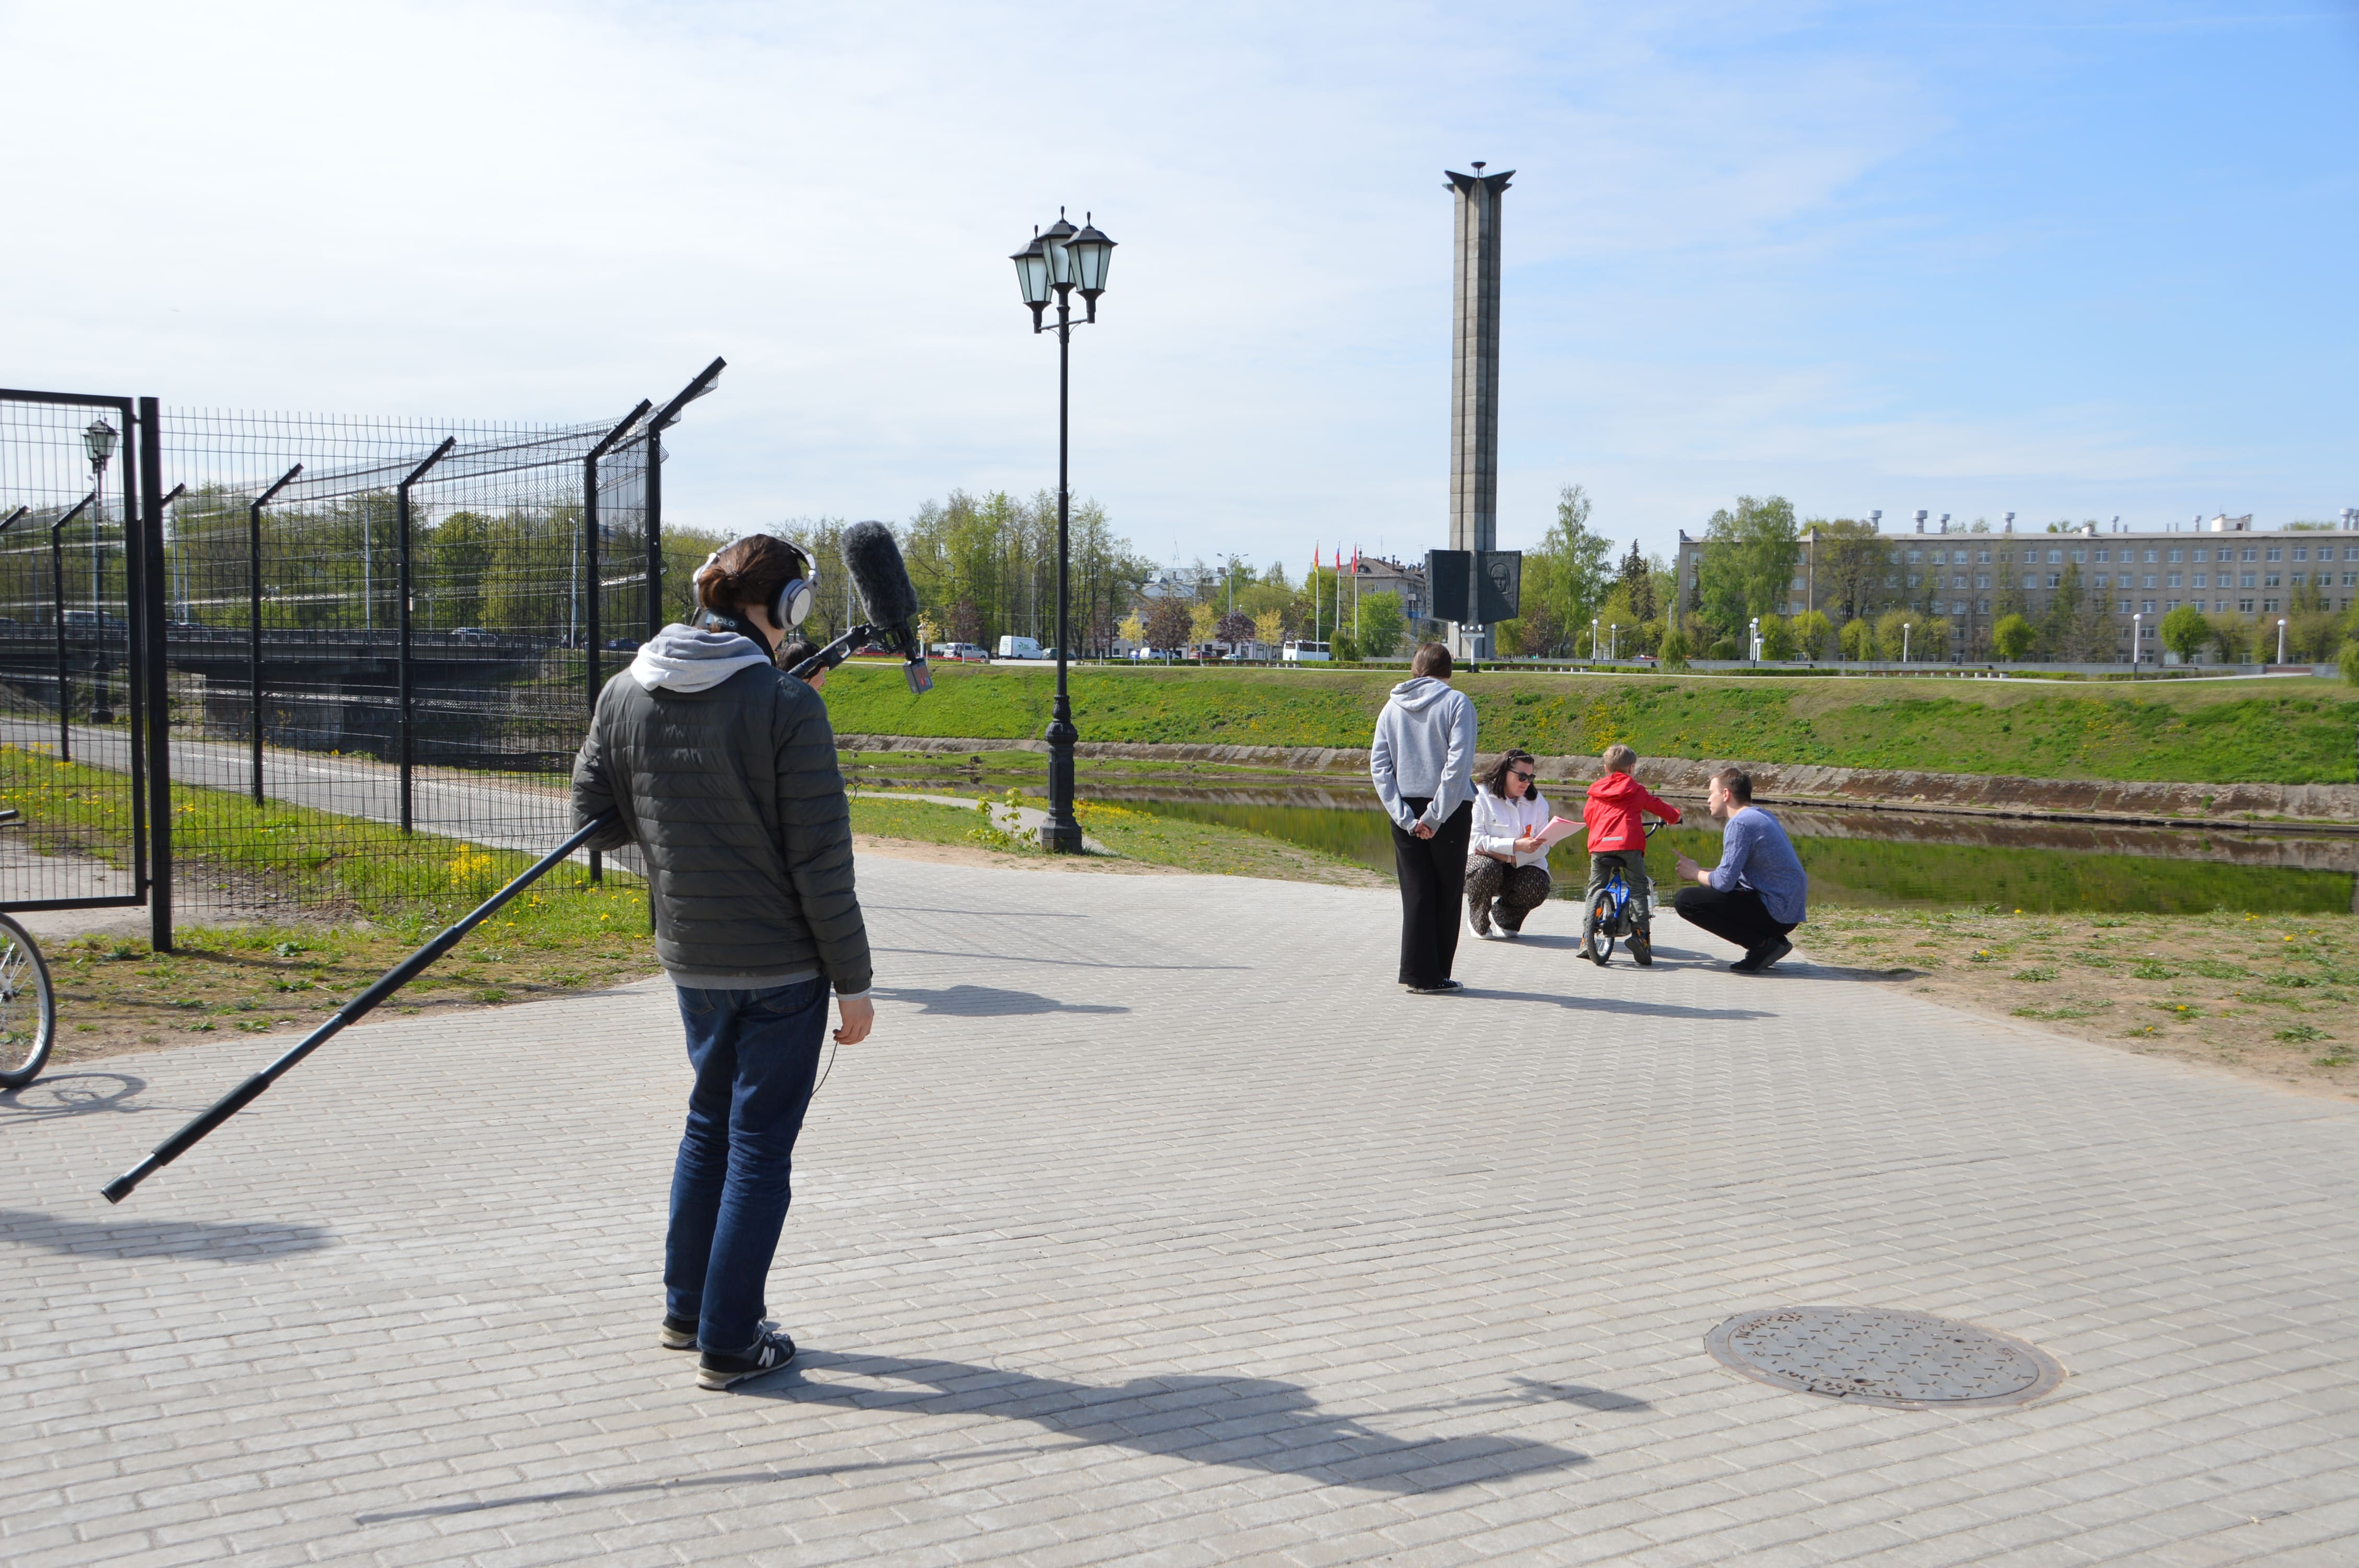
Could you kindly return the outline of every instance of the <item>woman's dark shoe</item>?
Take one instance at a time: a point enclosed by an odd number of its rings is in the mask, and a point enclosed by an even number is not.
[[[1408,988],[1410,995],[1436,995],[1451,993],[1462,989],[1462,983],[1454,979],[1445,979],[1430,986],[1412,986]]]
[[[739,1355],[723,1355],[706,1351],[701,1357],[698,1373],[698,1385],[704,1390],[722,1390],[750,1379],[787,1368],[796,1357],[796,1347],[790,1337],[780,1331],[766,1331],[752,1347]]]

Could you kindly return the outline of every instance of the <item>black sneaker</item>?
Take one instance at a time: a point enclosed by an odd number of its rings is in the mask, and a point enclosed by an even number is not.
[[[1761,973],[1780,958],[1791,952],[1791,945],[1781,937],[1773,939],[1748,950],[1745,957],[1730,965],[1732,972],[1746,974]]]
[[[1462,989],[1462,983],[1453,979],[1444,979],[1430,986],[1409,986],[1408,990],[1411,995],[1430,995],[1447,994]]]
[[[1780,937],[1765,946],[1758,968],[1763,970],[1767,969],[1793,951],[1792,944],[1784,937]]]
[[[683,1319],[667,1314],[662,1321],[661,1344],[666,1350],[692,1350],[699,1347],[699,1324],[697,1319]],[[760,1311],[757,1327],[766,1331],[778,1326],[769,1315],[766,1305]]]
[[[698,1373],[699,1387],[712,1390],[723,1390],[742,1381],[787,1368],[796,1357],[796,1347],[790,1337],[781,1331],[766,1330],[754,1346],[742,1354],[727,1356],[706,1351],[701,1355]]]

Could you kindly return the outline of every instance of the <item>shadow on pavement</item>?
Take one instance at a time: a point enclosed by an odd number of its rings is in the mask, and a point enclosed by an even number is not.
[[[125,1103],[147,1088],[147,1080],[125,1074],[107,1072],[85,1072],[52,1076],[19,1089],[0,1092],[0,1127],[9,1120],[38,1120],[110,1110],[137,1110],[145,1108]]]
[[[920,1012],[971,1017],[1056,1013],[1126,1013],[1132,1010],[1119,1005],[1063,1003],[1037,994],[962,983],[945,989],[875,987],[873,995],[879,1000],[920,1003]]]
[[[1210,1465],[1251,1468],[1368,1490],[1411,1495],[1590,1463],[1585,1454],[1533,1440],[1485,1434],[1442,1437],[1395,1437],[1351,1417],[1324,1413],[1305,1389],[1276,1379],[1214,1376],[1151,1376],[1112,1386],[1070,1381],[951,1362],[821,1352],[806,1354],[787,1372],[742,1387],[748,1395],[783,1400],[934,1414],[985,1414],[1028,1422],[1082,1444],[1113,1446]],[[908,1389],[815,1381],[831,1371],[916,1386]]]
[[[1728,1021],[1745,1021],[1773,1016],[1767,1011],[1743,1008],[1706,1008],[1591,996],[1575,993],[1510,991],[1468,984],[1460,994],[1463,997],[1550,1003],[1569,1010],[1631,1014],[1636,1016]]]
[[[885,946],[872,946],[872,952],[988,960],[995,963],[1022,963],[1087,968],[1158,972],[1209,972],[1243,971],[1252,966],[1220,964],[1136,964],[1077,958],[1061,958],[1023,954]]]
[[[0,1209],[0,1245],[30,1247],[62,1255],[125,1259],[187,1259],[224,1262],[243,1262],[324,1249],[335,1244],[334,1233],[321,1227],[176,1221],[104,1223],[60,1218],[35,1212]]]

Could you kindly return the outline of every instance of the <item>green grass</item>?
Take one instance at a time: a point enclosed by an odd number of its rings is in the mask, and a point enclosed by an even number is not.
[[[1541,754],[1593,754],[1619,740],[1646,756],[1729,757],[1775,762],[2128,781],[2316,783],[2353,781],[2359,697],[2321,680],[2057,687],[2035,683],[1574,676],[1488,672],[1458,679],[1475,700],[1484,745],[1518,744]],[[1071,675],[1076,719],[1087,741],[1364,747],[1394,675],[1368,672],[1081,669]],[[1038,736],[1049,722],[1054,675],[1027,668],[945,665],[931,693],[913,698],[895,670],[847,665],[831,679],[825,693],[837,730],[854,734],[1016,739]]]
[[[473,907],[537,860],[537,855],[485,848],[430,833],[404,834],[394,825],[272,801],[257,807],[247,795],[175,783],[172,788],[175,858],[186,869],[245,879],[306,909],[360,915],[406,930],[417,930]],[[0,806],[17,807],[41,831],[43,844],[60,844],[119,869],[131,860],[130,786],[126,774],[58,760],[38,750],[0,744]],[[537,884],[535,898],[588,882],[586,867],[562,867]],[[637,879],[609,868],[610,891],[636,890]]]

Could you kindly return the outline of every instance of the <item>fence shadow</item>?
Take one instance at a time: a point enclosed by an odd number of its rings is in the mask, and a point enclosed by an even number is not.
[[[937,1414],[984,1414],[1027,1422],[1080,1444],[1108,1446],[1214,1465],[1256,1469],[1359,1489],[1405,1495],[1440,1491],[1511,1476],[1565,1469],[1591,1462],[1584,1453],[1534,1440],[1488,1434],[1400,1437],[1373,1429],[1356,1418],[1324,1411],[1303,1387],[1276,1379],[1219,1375],[1135,1378],[1117,1385],[1083,1383],[954,1362],[809,1351],[787,1372],[744,1387],[754,1397],[804,1403]],[[819,1380],[832,1372],[902,1387]]]
[[[325,1249],[335,1244],[334,1232],[316,1226],[168,1221],[97,1222],[63,1218],[36,1212],[0,1209],[0,1246],[25,1247],[66,1256],[144,1260],[183,1259],[228,1263],[246,1262]]]

